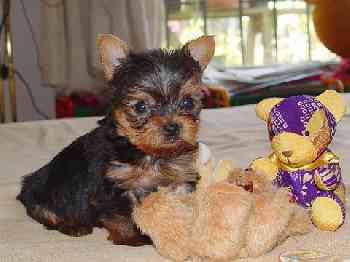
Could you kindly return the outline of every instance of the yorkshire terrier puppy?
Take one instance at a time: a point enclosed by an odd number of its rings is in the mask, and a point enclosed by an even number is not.
[[[106,78],[113,92],[110,112],[100,122],[97,128],[78,138],[60,152],[47,164],[38,170],[23,178],[21,191],[17,198],[26,208],[28,215],[49,229],[53,229],[72,236],[81,236],[92,232],[94,226],[106,228],[109,232],[108,239],[117,244],[137,246],[152,243],[148,237],[140,233],[132,219],[131,215],[135,201],[141,201],[148,193],[156,191],[158,187],[171,187],[175,189],[183,186],[189,190],[194,188],[198,179],[195,163],[198,152],[197,136],[199,125],[199,116],[202,105],[202,88],[201,77],[214,52],[214,37],[204,36],[189,42],[180,49],[171,51],[159,50],[150,50],[143,53],[133,53],[124,42],[111,35],[102,35],[98,39],[99,54]]]

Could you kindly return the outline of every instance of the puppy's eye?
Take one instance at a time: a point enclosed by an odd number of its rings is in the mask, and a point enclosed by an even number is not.
[[[307,129],[304,134],[306,136],[310,136],[310,133]]]
[[[186,110],[187,111],[192,110],[194,107],[194,101],[191,97],[187,97],[183,99],[180,105],[182,109]]]
[[[138,101],[134,106],[136,112],[140,114],[145,113],[147,109],[147,107],[144,101]]]

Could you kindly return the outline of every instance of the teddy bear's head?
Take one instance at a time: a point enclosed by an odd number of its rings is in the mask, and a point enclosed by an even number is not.
[[[290,166],[298,167],[312,162],[326,150],[335,133],[336,123],[341,120],[346,110],[346,106],[341,96],[335,91],[328,90],[319,96],[315,97],[303,95],[293,96],[284,99],[278,98],[269,98],[262,101],[257,105],[257,115],[262,119],[267,122],[268,129],[273,151],[280,161]]]

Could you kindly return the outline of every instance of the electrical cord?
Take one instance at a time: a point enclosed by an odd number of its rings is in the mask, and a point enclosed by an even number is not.
[[[40,48],[35,34],[33,25],[29,16],[25,5],[23,0],[20,0],[21,7],[23,14],[24,17],[27,23],[29,31],[30,31],[32,41],[34,45],[35,54],[36,60],[36,64],[38,68],[41,75],[42,75],[43,71],[42,66],[40,60]],[[30,99],[32,105],[34,109],[39,115],[45,119],[50,119],[50,117],[42,110],[40,108],[36,102],[31,88],[29,83],[24,77],[22,73],[15,69],[14,72],[17,77],[22,83],[26,90]],[[42,82],[41,82],[41,86],[46,86],[49,85]]]
[[[22,83],[26,90],[28,94],[32,105],[35,111],[42,117],[47,120],[51,118],[42,110],[41,110],[36,102],[31,88],[28,82],[24,77],[19,71],[15,69],[14,72],[17,77]],[[1,66],[4,67],[4,66],[5,65]]]
[[[7,4],[7,8],[4,10],[3,11],[3,15],[0,26],[0,35],[1,35],[3,28],[6,22],[7,17],[9,16],[9,10],[10,12],[9,7]]]
[[[0,29],[0,39],[1,41],[2,32],[4,28],[6,21],[10,13],[9,3],[8,5],[7,3],[4,7],[3,12],[2,11],[3,15],[1,20]],[[2,47],[0,47],[0,54],[2,54]],[[0,56],[0,64],[2,58]]]
[[[28,14],[27,10],[23,1],[24,0],[20,0],[20,2],[23,14],[26,21],[28,25],[28,28],[31,34],[31,37],[33,42],[36,55],[36,63],[38,67],[41,74],[42,76],[43,69],[42,71],[42,66],[41,66],[39,54],[40,54],[40,50],[38,42],[36,38],[33,26]]]
[[[43,118],[47,120],[51,118],[42,110],[40,108],[36,102],[31,88],[29,83],[24,77],[22,73],[15,69],[14,73],[17,77],[22,83],[25,88],[30,99],[32,105],[35,111]],[[39,45],[35,36],[33,26],[29,17],[25,6],[23,0],[20,0],[20,2],[25,20],[26,20],[31,36],[33,42],[36,55],[36,63],[41,74],[42,74],[42,68],[40,63],[39,52]],[[7,65],[1,63],[0,68],[0,77],[4,80],[8,79],[9,73],[9,69]],[[0,38],[4,26],[9,15],[9,8],[6,8],[3,12],[3,16],[1,20],[0,29]],[[48,84],[41,83],[43,86]]]
[[[56,2],[51,3],[50,1],[41,0],[41,3],[45,5],[50,8],[56,8],[60,7],[64,4],[64,0],[59,0]]]

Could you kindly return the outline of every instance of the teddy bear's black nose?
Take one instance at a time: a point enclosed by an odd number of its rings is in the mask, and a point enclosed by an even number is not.
[[[294,152],[289,150],[287,151],[283,151],[282,154],[286,157],[291,157],[293,153]]]

